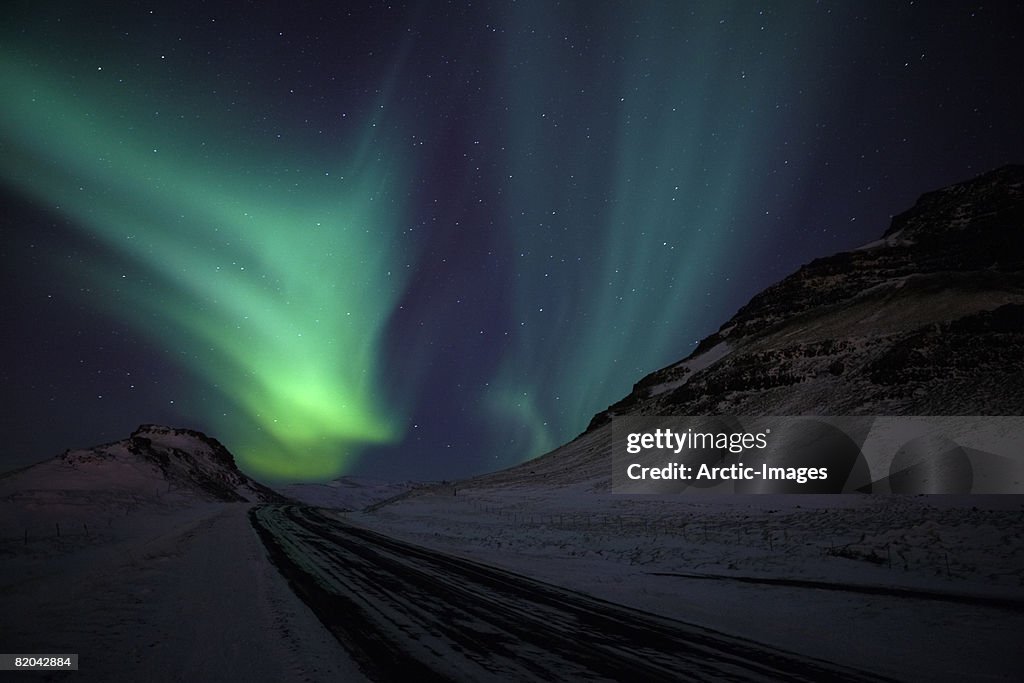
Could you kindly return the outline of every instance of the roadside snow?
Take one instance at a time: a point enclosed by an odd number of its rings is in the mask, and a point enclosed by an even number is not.
[[[770,496],[707,496],[696,500],[592,493],[570,487],[548,488],[509,487],[489,489],[464,488],[411,497],[371,513],[338,513],[343,519],[416,543],[491,564],[618,603],[732,633],[811,656],[901,678],[928,680],[999,679],[1018,671],[1023,661],[1018,642],[1024,619],[1024,504],[1020,497]]]
[[[11,536],[11,519],[26,520],[24,496],[16,503],[0,503],[5,532],[0,543],[0,613],[19,617],[4,619],[2,642],[5,652],[79,653],[78,681],[145,680],[273,681],[294,680],[364,680],[355,665],[266,559],[264,548],[247,520],[249,504],[198,503],[185,507],[148,503],[123,512],[77,504],[77,518],[63,519],[59,538],[56,528],[37,525],[26,541],[22,534]],[[42,504],[36,508],[52,517],[60,511]],[[49,676],[56,681],[67,675],[56,671]]]

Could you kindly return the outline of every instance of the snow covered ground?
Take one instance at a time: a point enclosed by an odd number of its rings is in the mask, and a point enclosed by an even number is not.
[[[247,519],[248,503],[191,502],[136,499],[111,503],[108,492],[78,492],[73,506],[53,504],[54,491],[33,503],[28,494],[0,503],[0,612],[4,615],[0,637],[3,652],[79,653],[79,668],[74,680],[91,681],[140,680],[283,681],[364,680],[355,665],[266,559],[266,551]],[[66,672],[25,675],[25,679],[66,680]],[[27,540],[21,525],[32,524]]]
[[[338,479],[321,483],[306,483],[292,484],[275,487],[276,491],[289,498],[309,505],[339,508],[351,510],[359,510],[384,500],[391,499],[406,493],[422,485],[417,482],[407,481],[398,483],[369,478],[345,476]]]
[[[338,514],[346,520],[405,540],[486,563],[632,607],[749,638],[806,655],[907,680],[1016,680],[1024,662],[1018,643],[1024,619],[1024,496],[940,497],[764,495],[667,498],[603,494],[581,487],[487,487],[475,488],[438,487],[426,494],[412,495],[371,512]]]

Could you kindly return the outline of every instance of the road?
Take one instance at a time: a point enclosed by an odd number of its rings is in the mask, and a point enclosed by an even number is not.
[[[268,505],[252,509],[251,520],[275,564],[296,591],[372,679],[432,681],[550,681],[555,680],[708,681],[864,681],[881,679],[871,674],[840,667],[693,625],[634,610],[469,560],[430,550],[344,523],[316,508],[290,505]]]

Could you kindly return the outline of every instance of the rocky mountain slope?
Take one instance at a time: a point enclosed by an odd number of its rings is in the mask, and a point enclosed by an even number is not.
[[[756,296],[685,359],[642,378],[628,396],[596,415],[585,433],[571,443],[524,465],[477,480],[498,482],[536,477],[552,483],[590,481],[593,486],[604,487],[609,476],[609,422],[619,415],[1024,415],[1024,165],[1005,166],[972,180],[923,195],[911,209],[895,217],[881,239],[855,250],[815,260]]]
[[[895,217],[882,239],[857,250],[815,260],[753,298],[686,359],[641,379],[628,397],[596,416],[591,426],[596,428],[616,414],[1021,414],[1024,401],[1024,166],[1008,166],[970,181],[923,195],[912,209]]]

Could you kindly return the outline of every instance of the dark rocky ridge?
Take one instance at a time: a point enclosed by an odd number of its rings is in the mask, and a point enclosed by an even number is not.
[[[629,396],[594,417],[589,429],[602,426],[615,414],[961,414],[1020,414],[1024,408],[1024,227],[1024,166],[1007,166],[967,182],[923,195],[913,208],[895,217],[881,240],[860,249],[815,260],[754,297],[685,360],[641,378]],[[721,358],[705,364],[700,361],[719,354]]]

